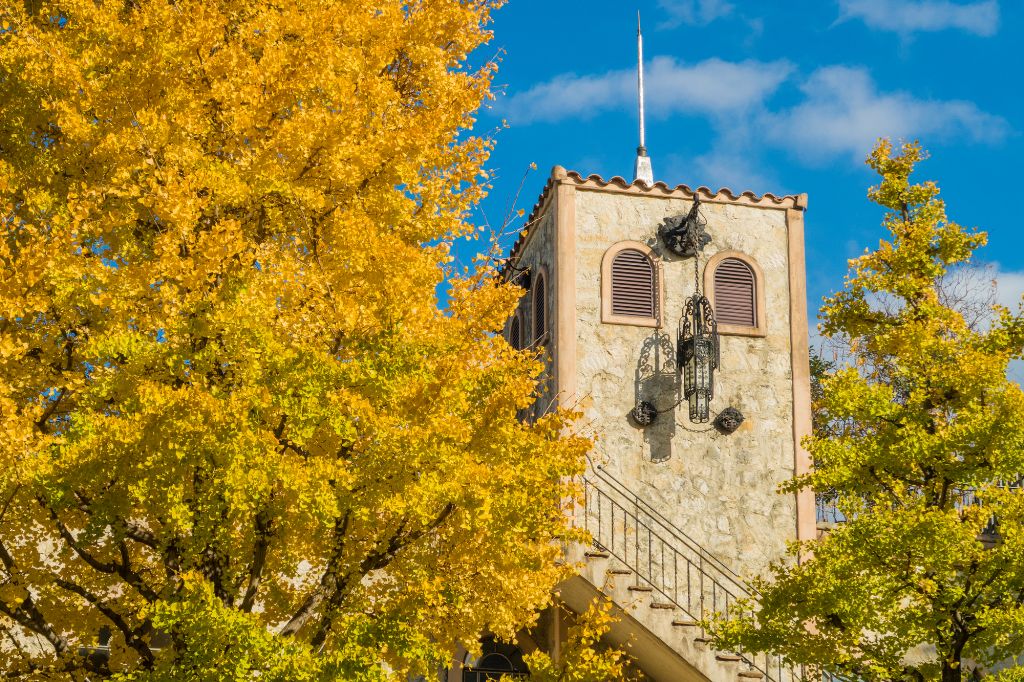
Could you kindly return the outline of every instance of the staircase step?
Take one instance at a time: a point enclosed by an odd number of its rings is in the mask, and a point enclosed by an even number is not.
[[[653,588],[649,586],[643,585],[630,585],[627,589],[633,592],[653,592]]]
[[[716,660],[727,662],[738,662],[742,660],[742,657],[738,655],[725,653],[717,653],[716,656]]]
[[[629,569],[621,568],[612,568],[607,570],[607,573],[613,575],[629,575],[633,573],[633,571]]]
[[[700,624],[696,621],[688,619],[676,619],[678,620],[673,620],[672,625],[678,627],[695,627]]]
[[[712,642],[711,637],[701,636],[694,638],[693,642],[700,644],[708,644]]]
[[[594,550],[589,550],[584,553],[585,558],[609,558],[610,554],[606,551]]]
[[[649,606],[653,609],[673,610],[675,607],[674,605],[669,603],[655,602],[651,602]]]
[[[756,680],[763,679],[765,675],[761,672],[756,670],[748,670],[744,671],[741,671],[738,673],[738,677],[746,680]]]

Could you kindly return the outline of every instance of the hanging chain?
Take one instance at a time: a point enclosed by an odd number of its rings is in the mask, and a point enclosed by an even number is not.
[[[700,290],[699,273],[700,238],[697,229],[692,227],[688,232],[688,240],[692,249],[694,258],[694,286],[695,296],[699,296],[701,292]],[[694,222],[695,226],[699,221],[700,214],[698,209],[697,217]],[[695,196],[695,202],[699,200]]]
[[[699,251],[695,250],[694,259],[694,275],[695,295],[699,296],[701,292],[700,288],[699,273]]]

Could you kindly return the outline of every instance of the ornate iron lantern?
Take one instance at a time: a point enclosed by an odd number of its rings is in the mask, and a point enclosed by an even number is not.
[[[679,364],[683,374],[684,396],[688,402],[690,421],[697,423],[706,423],[710,417],[710,402],[713,396],[714,371],[719,368],[720,358],[719,339],[717,333],[717,326],[711,305],[707,298],[702,295],[698,289],[687,301],[679,334],[678,345]]]
[[[687,215],[667,220],[661,234],[666,247],[677,255],[694,258],[694,294],[688,299],[683,312],[677,345],[678,366],[683,375],[683,394],[689,405],[690,421],[697,423],[707,423],[710,418],[710,403],[713,396],[714,371],[720,366],[720,351],[717,327],[711,303],[701,292],[700,284],[699,255],[711,238],[704,229],[707,223],[700,210],[700,200],[695,194],[693,204]]]

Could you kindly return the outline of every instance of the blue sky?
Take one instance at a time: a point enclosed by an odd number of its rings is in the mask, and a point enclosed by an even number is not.
[[[527,179],[518,205],[529,211],[554,164],[587,174],[631,176],[637,141],[635,103],[635,11],[643,15],[648,108],[647,139],[657,181],[761,192],[810,194],[807,233],[809,305],[812,318],[825,294],[841,287],[848,260],[882,238],[881,211],[866,201],[865,192],[875,178],[863,161],[877,136],[920,140],[933,156],[920,169],[919,178],[939,181],[952,219],[987,230],[990,242],[979,257],[996,269],[1000,301],[1016,301],[1024,288],[1024,237],[1020,232],[1019,203],[1024,147],[1021,76],[1024,3],[1019,0],[800,0],[782,1],[670,0],[563,2],[513,0],[496,14],[494,39],[481,55],[502,54],[496,82],[503,93],[480,117],[477,132],[488,132],[507,120],[488,168],[496,176],[492,193],[482,207],[490,224],[498,224],[531,161],[539,167]]]

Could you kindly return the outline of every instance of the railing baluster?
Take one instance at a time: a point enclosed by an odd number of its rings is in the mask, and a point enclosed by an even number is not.
[[[647,575],[649,579],[653,578],[652,561],[652,535],[651,530],[648,526],[647,531],[647,561],[648,565],[647,570]]]
[[[677,563],[678,553],[673,551],[673,594],[674,600],[678,602],[678,561]]]
[[[691,561],[688,559],[686,560],[687,566],[687,611],[692,615],[693,610],[692,595],[692,584],[691,569],[693,566]]]
[[[698,556],[698,573],[700,585],[700,592],[699,596],[700,602],[700,612],[699,617],[702,621],[705,616],[705,596],[704,581],[705,573],[703,565],[703,558]],[[705,629],[702,626],[701,630],[702,636],[706,635]]]
[[[702,548],[658,512],[604,472],[598,471],[594,481],[584,476],[584,525],[594,538],[594,542],[633,571],[636,584],[646,584],[692,618],[702,621],[715,612],[721,613],[727,618],[731,616],[737,598],[753,596],[749,587],[721,561]],[[768,682],[793,682],[804,677],[793,668],[786,666],[783,658],[746,653],[741,650],[736,652],[753,669],[760,671]],[[682,585],[678,574],[681,558],[687,575]],[[707,630],[701,627],[701,635],[707,637]],[[672,564],[672,572],[668,570],[669,558]]]
[[[639,571],[640,569],[639,548],[640,544],[639,531],[639,527],[637,527],[637,531],[635,534],[634,541],[635,539],[634,546],[635,553],[634,562],[634,571]]]

